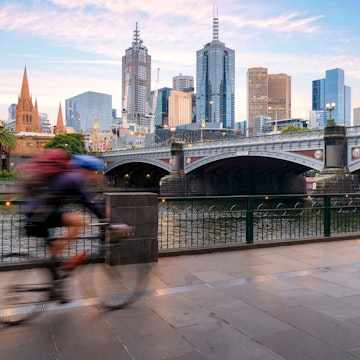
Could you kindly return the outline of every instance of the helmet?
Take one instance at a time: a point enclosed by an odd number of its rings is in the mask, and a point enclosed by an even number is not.
[[[91,170],[98,171],[103,171],[104,169],[104,162],[103,160],[93,156],[85,155],[73,155],[72,160],[72,161],[75,165],[75,166]]]

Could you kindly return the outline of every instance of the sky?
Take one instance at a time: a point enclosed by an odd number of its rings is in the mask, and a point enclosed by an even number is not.
[[[193,76],[196,82],[196,52],[212,40],[212,20],[215,12],[219,19],[219,40],[235,51],[235,122],[246,120],[246,71],[252,67],[267,67],[270,74],[285,73],[292,77],[292,117],[308,118],[308,113],[311,109],[312,80],[325,78],[325,70],[340,68],[345,71],[345,84],[352,88],[352,108],[360,107],[360,1],[356,0],[251,0],[219,0],[215,2],[206,0],[53,0],[0,0],[0,120],[8,120],[8,105],[18,102],[25,65],[27,69],[30,91],[33,101],[37,100],[39,112],[47,113],[52,124],[56,123],[60,103],[65,121],[65,100],[87,91],[93,91],[112,95],[112,106],[120,113],[122,105],[122,75],[121,60],[127,48],[131,47],[136,22],[143,42],[152,58],[152,90],[155,86],[159,67],[159,79],[158,88],[172,87],[172,77],[180,74]]]

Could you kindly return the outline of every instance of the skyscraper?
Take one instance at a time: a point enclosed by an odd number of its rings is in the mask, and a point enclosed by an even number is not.
[[[140,33],[136,22],[136,28],[133,33],[133,39],[132,46],[125,51],[125,54],[122,58],[122,83],[123,119],[126,118],[127,123],[133,123],[140,126],[149,126],[148,108],[149,107],[151,87],[151,57],[148,53],[147,49],[140,38]]]
[[[254,68],[249,68],[247,74],[247,93],[248,99],[247,103],[248,123],[248,135],[255,135],[259,132],[261,132],[261,127],[257,126],[256,132],[255,130],[254,123],[255,119],[260,119],[270,117],[271,121],[274,125],[274,130],[277,131],[277,120],[286,119],[291,118],[291,76],[283,73],[277,74],[268,74],[268,68],[256,67]]]
[[[291,77],[283,73],[279,74],[268,74],[268,114],[273,120],[280,119],[291,119]]]
[[[338,68],[329,70],[327,69],[325,79],[314,80],[312,83],[312,110],[319,114],[320,120],[319,125],[324,126],[326,122],[326,104],[329,103],[335,102],[335,107],[333,111],[333,117],[337,124],[342,124],[347,126],[351,126],[351,87],[344,85],[344,70]]]
[[[267,116],[268,106],[268,68],[257,67],[255,68],[249,68],[247,72],[247,122],[248,120],[247,129],[247,133],[250,137],[254,135],[254,122],[256,117],[263,116]]]
[[[89,91],[65,100],[66,127],[72,127],[79,132],[89,132],[93,126],[95,119],[97,119],[101,130],[106,131],[110,130],[112,123],[112,96],[107,94],[106,94]]]
[[[220,127],[227,128],[234,128],[234,121],[235,113],[234,109],[235,87],[235,51],[226,47],[224,43],[220,42],[218,38],[218,18],[214,16],[213,21],[213,40],[209,43],[205,45],[203,49],[197,51],[196,68],[196,122],[203,122],[201,121],[218,123]]]

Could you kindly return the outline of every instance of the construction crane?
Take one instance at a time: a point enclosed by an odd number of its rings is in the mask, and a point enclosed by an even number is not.
[[[126,67],[125,80],[125,85],[123,101],[123,107],[122,112],[123,124],[122,124],[124,128],[127,128],[128,127],[127,118],[127,104],[129,87],[130,73],[130,62],[128,62]]]
[[[155,131],[155,116],[157,101],[158,94],[159,76],[160,68],[158,68],[157,71],[157,79],[155,83],[155,86],[154,93],[152,101],[152,105],[149,110],[149,114],[147,116],[149,119],[149,133],[154,133]]]

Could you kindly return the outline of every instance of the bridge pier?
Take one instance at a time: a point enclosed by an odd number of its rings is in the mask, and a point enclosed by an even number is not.
[[[350,193],[358,191],[359,185],[359,176],[356,174],[351,174],[347,165],[346,126],[336,124],[331,117],[324,129],[325,159],[325,165],[319,176],[315,177],[315,188],[313,192],[317,194],[332,193]]]
[[[349,170],[346,164],[346,127],[343,125],[339,125],[336,124],[328,126],[328,124],[324,129],[325,151],[325,164],[324,168],[320,174],[348,174]]]
[[[172,171],[167,175],[160,180],[160,196],[186,196],[186,184],[184,170],[184,163],[183,144],[181,143],[173,142],[171,146],[171,153],[172,157],[171,161],[172,167]]]

